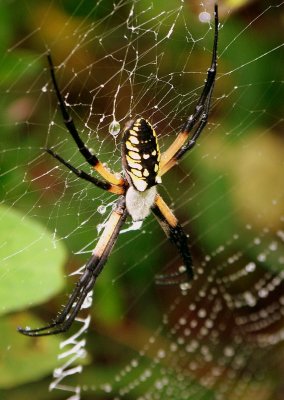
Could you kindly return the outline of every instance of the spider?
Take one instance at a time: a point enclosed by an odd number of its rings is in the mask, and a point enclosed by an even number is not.
[[[128,215],[135,221],[143,221],[152,211],[170,241],[176,246],[184,265],[176,272],[166,275],[157,276],[156,281],[161,284],[180,283],[181,278],[185,282],[193,279],[193,265],[186,235],[175,216],[157,191],[156,187],[161,181],[162,176],[178,163],[185,154],[195,146],[196,142],[207,123],[210,105],[215,81],[217,65],[218,22],[218,7],[215,3],[215,23],[214,38],[211,65],[207,72],[207,78],[202,92],[192,115],[189,116],[182,129],[176,138],[166,151],[161,154],[155,130],[145,118],[139,117],[127,123],[123,136],[121,153],[124,178],[109,171],[85,145],[80,136],[71,116],[70,116],[57,83],[53,62],[50,54],[47,55],[53,85],[65,125],[83,157],[104,180],[98,179],[71,165],[51,149],[45,149],[48,153],[80,178],[92,183],[99,188],[115,194],[119,197],[91,257],[87,262],[83,273],[78,281],[63,310],[49,325],[34,329],[18,327],[18,332],[28,336],[40,336],[56,334],[67,331],[71,326],[80,310],[87,295],[93,288],[98,277],[105,265],[122,227]]]

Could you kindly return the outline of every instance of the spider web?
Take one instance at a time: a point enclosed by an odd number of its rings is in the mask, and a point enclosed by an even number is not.
[[[176,399],[283,400],[283,377],[284,299],[283,292],[284,265],[283,153],[281,88],[283,84],[279,59],[282,50],[280,16],[284,3],[255,1],[240,8],[220,4],[218,71],[209,121],[195,149],[164,178],[159,190],[188,234],[195,266],[195,278],[188,291],[182,292],[178,286],[155,286],[154,274],[177,270],[181,262],[174,249],[168,243],[153,218],[147,218],[139,229],[128,221],[95,287],[93,303],[90,296],[72,334],[67,333],[58,350],[59,360],[55,370],[35,383],[40,398],[99,399]],[[115,201],[115,197],[81,181],[44,152],[43,148],[50,147],[73,165],[90,173],[64,126],[50,79],[45,52],[50,49],[56,68],[56,75],[66,103],[78,129],[89,148],[114,171],[121,172],[120,142],[124,124],[138,114],[150,120],[156,130],[162,152],[171,143],[198,100],[210,62],[213,42],[212,3],[174,1],[158,5],[148,0],[100,1],[90,4],[83,0],[79,2],[25,2],[15,14],[16,32],[3,52],[2,63],[14,55],[13,70],[20,70],[12,83],[8,73],[0,82],[2,113],[3,148],[1,144],[3,204],[40,223],[53,234],[55,246],[64,243],[70,255],[65,274],[79,273],[93,250]],[[50,319],[67,299],[62,297],[49,306],[39,305],[34,312],[40,315],[42,307],[48,307],[43,319]],[[7,361],[16,350],[12,344],[3,353]],[[14,387],[3,391],[12,396],[20,389]],[[27,380],[23,390],[28,391],[33,387]],[[29,62],[23,65],[22,56],[29,57]],[[9,10],[13,5],[6,0],[5,7]],[[54,397],[48,397],[48,384]],[[19,21],[25,14],[26,25]]]

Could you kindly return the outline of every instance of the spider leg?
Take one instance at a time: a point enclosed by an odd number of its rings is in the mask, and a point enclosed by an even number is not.
[[[161,176],[174,166],[181,157],[188,151],[193,148],[202,131],[206,125],[215,81],[217,68],[217,56],[218,34],[218,27],[219,23],[218,12],[218,5],[215,3],[215,22],[214,39],[212,55],[211,65],[207,72],[207,79],[194,111],[193,115],[190,115],[176,139],[162,155],[159,175]],[[190,138],[188,138],[192,130],[195,126],[198,121],[199,123]]]
[[[81,170],[76,168],[66,161],[60,156],[56,153],[54,152],[50,149],[46,149],[46,152],[56,159],[61,163],[64,165],[76,175],[80,178],[92,183],[96,186],[102,189],[112,193],[118,194],[123,194],[125,193],[125,189],[123,187],[114,185],[106,181],[102,181],[92,176]]]
[[[49,52],[47,55],[50,71],[52,81],[59,104],[62,116],[66,127],[73,138],[80,152],[88,163],[105,179],[112,184],[122,186],[126,183],[122,177],[118,177],[107,169],[104,166],[95,155],[91,153],[82,140],[80,136],[72,118],[69,114],[66,107],[65,102],[62,97],[59,87],[56,80],[55,71],[51,55]]]
[[[194,147],[198,138],[206,125],[208,120],[209,110],[211,97],[211,93],[204,105],[204,111],[196,128],[189,141],[188,141],[182,146],[180,148],[172,158],[165,164],[161,166],[161,170],[160,174],[161,176],[168,172],[172,167],[176,165],[178,160],[188,151]],[[213,87],[212,85],[211,92],[212,94],[214,86]]]
[[[53,322],[44,327],[33,329],[19,327],[18,331],[27,336],[46,336],[64,332],[68,330],[72,324],[80,310],[83,303],[87,295],[93,288],[97,278],[101,272],[118,237],[121,228],[127,216],[127,213],[124,196],[118,200],[115,210],[112,213],[102,234],[93,252],[92,256],[86,264],[84,273],[80,278],[61,314],[57,316]]]
[[[190,281],[193,279],[193,264],[188,244],[187,236],[186,235],[178,221],[170,209],[159,194],[156,197],[154,206],[152,207],[152,211],[160,224],[166,235],[169,239],[177,248],[180,254],[184,264],[177,272],[165,275],[160,275],[156,276],[156,283],[165,285],[166,284],[178,284]]]

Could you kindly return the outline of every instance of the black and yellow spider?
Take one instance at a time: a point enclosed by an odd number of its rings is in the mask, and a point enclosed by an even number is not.
[[[46,151],[79,177],[102,189],[120,196],[90,259],[85,265],[85,269],[62,312],[53,322],[44,327],[33,329],[18,327],[20,333],[30,336],[39,336],[55,334],[68,330],[76,317],[88,293],[92,290],[97,279],[103,268],[119,234],[120,230],[128,215],[135,221],[143,221],[152,211],[171,242],[177,247],[184,264],[176,273],[158,276],[157,281],[161,283],[175,283],[184,277],[188,281],[193,278],[193,266],[186,235],[173,213],[158,193],[156,187],[161,181],[161,177],[175,165],[187,151],[193,148],[207,122],[211,99],[216,75],[217,61],[218,26],[218,8],[215,4],[215,31],[211,65],[207,72],[207,79],[193,114],[189,116],[182,129],[174,141],[165,152],[161,155],[155,131],[149,122],[142,117],[137,118],[128,122],[123,135],[121,153],[123,169],[125,177],[120,177],[110,172],[86,146],[81,139],[72,118],[68,112],[57,83],[54,68],[50,54],[48,55],[51,77],[65,125],[76,143],[80,152],[86,160],[105,180],[100,180],[74,167],[50,149]]]

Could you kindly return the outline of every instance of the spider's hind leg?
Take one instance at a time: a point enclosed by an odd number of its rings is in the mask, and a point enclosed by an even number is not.
[[[18,331],[23,334],[27,336],[45,336],[63,332],[67,331],[73,322],[77,315],[88,293],[92,288],[95,282],[92,275],[92,271],[86,269],[82,276],[81,276],[68,300],[67,304],[64,307],[63,311],[55,318],[53,322],[43,327],[33,329],[27,328],[18,327]]]
[[[182,258],[184,265],[181,266],[178,271],[170,274],[156,276],[156,283],[161,285],[178,284],[186,284],[193,279],[193,266],[192,259],[189,248],[188,243],[187,237],[185,233],[172,212],[160,195],[157,195],[154,206],[152,207],[152,211],[169,239],[177,248]]]
[[[79,312],[88,294],[93,288],[97,278],[101,272],[118,237],[121,228],[128,214],[125,204],[125,199],[123,196],[116,202],[116,207],[113,211],[97,244],[93,252],[92,256],[86,264],[84,273],[80,278],[61,314],[60,313],[54,321],[46,326],[34,329],[18,327],[18,331],[27,336],[46,336],[64,332],[68,330],[73,323]]]

